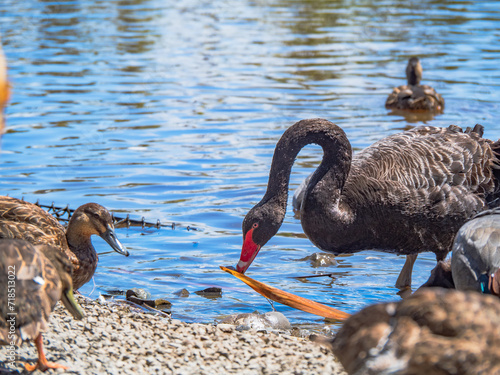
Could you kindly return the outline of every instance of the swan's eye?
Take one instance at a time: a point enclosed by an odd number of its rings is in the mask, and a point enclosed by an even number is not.
[[[253,229],[257,228],[259,225],[258,223],[254,223],[252,226]]]

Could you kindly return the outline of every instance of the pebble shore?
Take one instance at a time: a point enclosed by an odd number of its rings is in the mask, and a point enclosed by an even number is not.
[[[108,374],[282,374],[331,374],[346,375],[345,371],[330,351],[308,340],[282,333],[235,330],[235,326],[227,324],[214,325],[183,322],[163,316],[147,314],[123,304],[108,302],[99,302],[79,296],[78,300],[86,315],[82,321],[75,321],[59,303],[51,316],[49,330],[43,335],[47,360],[68,366],[68,370],[50,370],[46,373],[60,373],[93,375]],[[17,350],[18,360],[14,365],[0,361],[0,375],[25,373],[22,361],[35,362],[38,357],[34,343],[26,342]],[[6,358],[6,347],[0,347],[0,358]],[[33,374],[43,374],[37,370]]]

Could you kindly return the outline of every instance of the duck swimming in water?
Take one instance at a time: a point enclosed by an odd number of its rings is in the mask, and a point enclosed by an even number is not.
[[[399,288],[410,287],[413,264],[418,253],[425,251],[435,252],[437,260],[443,260],[451,249],[455,233],[470,218],[479,212],[498,204],[500,171],[495,153],[500,149],[500,144],[482,138],[483,130],[480,125],[465,131],[456,126],[441,128],[422,126],[384,138],[353,156],[350,143],[340,127],[324,119],[301,120],[287,129],[276,145],[265,195],[247,214],[242,224],[243,244],[237,272],[245,273],[259,251],[279,230],[286,212],[290,173],[296,156],[305,145],[313,143],[320,145],[324,153],[322,162],[310,178],[301,195],[300,208],[301,223],[305,234],[319,249],[337,254],[352,253],[370,249],[407,255],[407,261],[396,283]]]
[[[71,261],[58,249],[49,245],[34,246],[25,240],[0,240],[0,302],[0,344],[16,346],[27,340],[35,340],[39,358],[36,365],[25,365],[27,370],[32,371],[38,368],[42,371],[52,368],[67,368],[59,364],[48,362],[44,354],[42,333],[48,329],[48,319],[57,302],[61,300],[69,312],[77,319],[83,319],[83,313],[73,296],[72,280],[71,276],[72,270]]]
[[[421,85],[420,82],[422,78],[422,67],[417,56],[410,58],[406,69],[407,85],[404,85],[394,88],[392,93],[388,97],[385,104],[386,108],[396,110],[412,110],[419,111],[442,112],[444,109],[444,99],[431,87],[427,85]]]
[[[98,256],[91,242],[91,235],[97,235],[104,239],[115,251],[127,257],[129,254],[122,246],[116,237],[112,217],[108,210],[99,204],[93,203],[86,203],[73,212],[66,230],[51,214],[34,204],[10,197],[0,196],[0,238],[22,239],[36,245],[43,244],[54,246],[64,252],[73,264],[73,288],[77,290],[91,279],[95,272],[98,260]]]

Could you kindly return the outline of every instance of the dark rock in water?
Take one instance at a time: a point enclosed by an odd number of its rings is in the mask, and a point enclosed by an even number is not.
[[[135,303],[139,305],[146,305],[150,307],[163,309],[167,309],[171,307],[171,303],[167,300],[163,299],[151,299],[151,294],[143,289],[137,288],[133,288],[126,291],[126,299],[131,302]]]
[[[330,253],[319,252],[305,257],[298,260],[301,261],[310,261],[312,267],[316,268],[319,267],[325,267],[330,266],[337,265],[337,262],[334,255]]]
[[[102,294],[105,296],[111,296],[124,295],[123,290],[113,289],[112,290],[108,290],[107,289],[106,294]]]
[[[222,289],[217,287],[211,287],[200,291],[196,291],[195,293],[201,296],[208,298],[221,298],[222,296]]]
[[[282,313],[275,311],[263,313],[261,314],[257,312],[250,313],[236,314],[231,315],[223,319],[221,323],[235,325],[242,328],[239,329],[246,329],[250,328],[258,330],[289,330],[292,328],[287,318]]]
[[[134,297],[145,300],[147,299],[151,299],[151,294],[145,290],[140,288],[133,288],[126,291],[126,298],[129,299],[129,297]]]
[[[181,297],[188,297],[190,294],[188,290],[184,288],[180,290],[173,293],[175,295]]]
[[[130,296],[126,298],[128,301],[135,303],[139,305],[146,305],[151,307],[155,307],[155,305],[154,300],[147,300],[139,298],[132,296]]]
[[[172,305],[170,301],[163,299],[159,298],[161,299],[156,299],[154,300],[156,308],[160,308],[162,309],[171,307],[171,305]]]

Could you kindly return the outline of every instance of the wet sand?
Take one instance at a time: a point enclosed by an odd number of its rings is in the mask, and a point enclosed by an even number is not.
[[[234,326],[226,324],[212,325],[194,323],[190,324],[166,317],[143,313],[132,307],[119,303],[106,302],[102,303],[79,296],[78,300],[87,315],[82,321],[75,321],[59,303],[51,316],[49,331],[43,335],[47,359],[68,366],[68,370],[50,370],[46,373],[91,374],[257,374],[345,374],[340,364],[329,350],[308,340],[282,333],[249,331],[237,331]],[[17,374],[25,372],[21,361],[35,362],[37,357],[36,347],[30,341],[17,349],[18,361],[12,366],[9,361],[0,365],[0,374]],[[7,351],[6,347],[0,347],[0,358],[5,359]],[[37,370],[33,374],[43,374]]]

